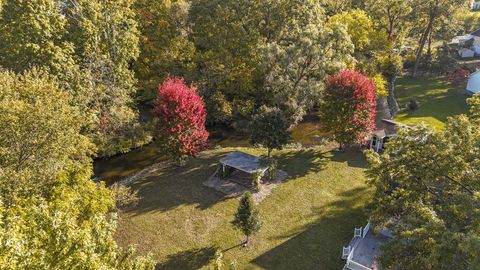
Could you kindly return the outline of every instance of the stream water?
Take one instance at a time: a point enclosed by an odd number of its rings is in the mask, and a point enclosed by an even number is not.
[[[103,181],[108,185],[121,180],[138,172],[147,167],[167,159],[162,153],[161,148],[156,142],[131,151],[125,154],[119,155],[105,159],[98,159],[94,161],[94,177]],[[209,128],[210,136],[209,142],[211,147],[219,146],[224,147],[246,147],[250,146],[247,136],[236,133],[231,129],[224,127]],[[317,143],[324,134],[320,130],[318,119],[314,117],[307,117],[305,121],[296,126],[291,132],[292,136],[292,141],[300,143],[304,145],[312,145]]]

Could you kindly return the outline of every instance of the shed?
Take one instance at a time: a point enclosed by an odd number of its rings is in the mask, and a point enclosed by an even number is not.
[[[458,51],[458,52],[460,56],[460,57],[465,58],[473,58],[475,54],[475,52],[473,50],[465,48],[463,48]]]
[[[383,152],[385,149],[385,145],[390,138],[396,135],[397,127],[407,127],[400,123],[390,120],[386,119],[382,119],[377,125],[377,130],[374,131],[370,140],[369,148],[377,152]]]
[[[480,70],[471,74],[468,80],[466,91],[468,95],[474,95],[480,92]]]

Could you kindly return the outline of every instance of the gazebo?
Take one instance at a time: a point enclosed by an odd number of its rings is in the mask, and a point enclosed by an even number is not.
[[[221,167],[222,173],[227,173],[228,169],[229,168],[237,170],[244,172],[248,174],[253,174],[257,173],[264,174],[268,170],[268,166],[261,163],[260,158],[243,152],[238,151],[234,151],[224,158],[220,160]]]
[[[238,151],[234,151],[224,158],[220,160],[219,176],[224,179],[232,173],[236,171],[242,172],[249,175],[252,180],[247,182],[244,179],[242,182],[240,177],[236,177],[242,185],[257,184],[253,181],[260,181],[260,180],[268,169],[269,169],[268,165],[262,163],[260,158],[243,152]]]

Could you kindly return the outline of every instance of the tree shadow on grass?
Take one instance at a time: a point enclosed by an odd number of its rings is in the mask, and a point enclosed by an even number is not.
[[[215,253],[217,249],[213,247],[206,247],[208,248],[194,249],[180,252],[176,254],[168,256],[166,260],[162,263],[156,264],[156,270],[190,270],[199,269],[204,266],[208,265],[208,264],[214,257]]]
[[[289,232],[275,238],[279,240],[289,239],[278,246],[250,261],[256,265],[265,269],[317,269],[336,270],[341,269],[344,263],[340,257],[343,246],[348,243],[353,235],[353,229],[363,225],[367,222],[367,218],[364,213],[363,208],[358,202],[367,198],[366,188],[357,188],[340,194],[340,199],[333,202],[322,207],[312,209],[313,215],[318,216],[318,220],[294,232]]]
[[[430,117],[442,122],[446,121],[448,117],[460,114],[464,114],[468,112],[464,90],[452,87],[449,82],[443,81],[440,79],[406,79],[404,78],[399,81],[397,88],[399,105],[402,110],[399,113],[401,119],[414,117],[417,118],[423,118]],[[413,111],[405,109],[407,104],[411,99],[415,99],[419,104],[419,109]]]
[[[131,185],[133,190],[137,190],[140,198],[139,204],[131,211],[135,214],[139,214],[152,211],[166,211],[185,204],[194,204],[201,209],[206,209],[219,202],[225,199],[225,195],[203,185],[203,183],[215,170],[220,159],[228,153],[222,152],[212,155],[203,155],[191,160],[185,167],[169,167],[161,169],[149,176],[136,181]]]
[[[280,168],[288,173],[288,179],[293,179],[305,176],[311,173],[315,173],[323,170],[328,161],[328,159],[325,154],[326,153],[313,149],[293,151],[282,154],[276,156]]]
[[[349,149],[344,152],[331,152],[331,155],[330,160],[337,162],[343,163],[347,163],[350,167],[362,168],[366,168],[367,166],[367,161],[364,154],[360,153],[358,149]]]

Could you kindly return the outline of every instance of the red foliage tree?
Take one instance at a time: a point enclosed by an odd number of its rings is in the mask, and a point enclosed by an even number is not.
[[[339,144],[341,149],[345,145],[350,145],[365,140],[372,132],[375,128],[376,104],[376,91],[374,83],[366,76],[355,70],[343,70],[327,78],[326,87],[321,106],[321,113],[322,125],[329,130]]]
[[[206,147],[209,134],[205,128],[206,114],[205,105],[203,99],[198,95],[197,90],[194,86],[188,87],[182,78],[167,78],[164,82],[158,89],[158,97],[155,103],[154,110],[154,114],[158,120],[157,123],[158,136],[163,146],[169,155],[178,161],[182,161],[184,156],[193,156]]]

